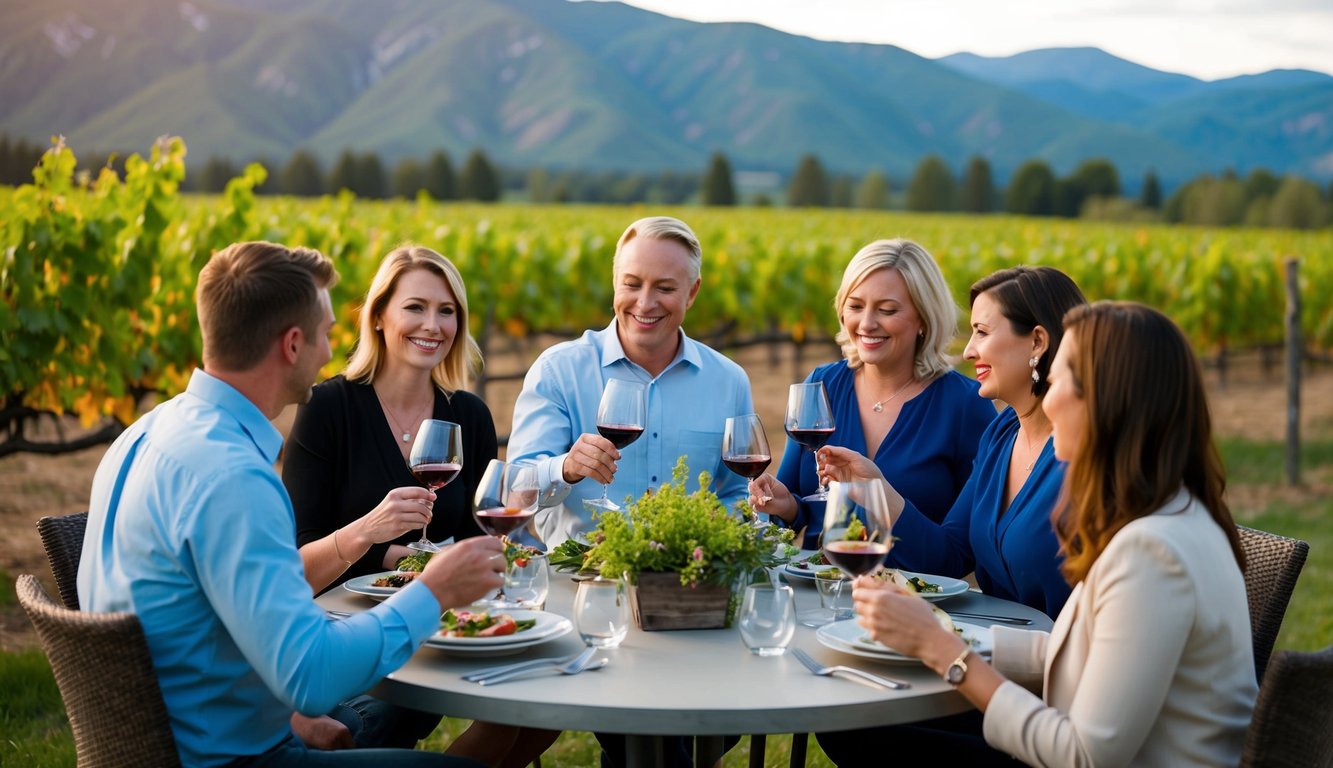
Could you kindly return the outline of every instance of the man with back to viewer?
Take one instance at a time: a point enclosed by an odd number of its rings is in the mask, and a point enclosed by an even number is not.
[[[718,496],[729,505],[748,496],[747,480],[727,469],[721,460],[725,418],[754,412],[749,378],[741,367],[718,352],[686,336],[681,326],[699,291],[702,253],[696,234],[682,221],[659,215],[634,221],[619,238],[613,262],[613,319],[608,327],[546,349],[529,370],[516,403],[507,454],[511,461],[531,460],[537,463],[543,484],[576,484],[563,504],[539,513],[538,530],[548,548],[592,530],[592,514],[581,502],[601,495],[601,483],[611,484],[608,496],[616,502],[669,482],[678,457],[686,455],[692,488],[701,470],[709,470]],[[614,377],[647,384],[646,427],[641,437],[622,451],[596,432],[597,411],[606,382]],[[688,738],[666,737],[665,766],[692,766]],[[625,763],[625,744],[622,736],[596,733],[604,750],[603,765],[617,766]],[[739,738],[725,737],[726,750]]]
[[[329,289],[338,277],[330,261],[317,251],[259,242],[235,244],[215,254],[201,272],[195,296],[203,339],[203,369],[194,371],[186,391],[139,419],[108,449],[95,474],[78,581],[80,604],[93,611],[133,611],[142,623],[183,763],[187,766],[352,766],[391,758],[395,766],[460,766],[474,763],[437,754],[407,750],[310,750],[290,729],[292,710],[318,716],[402,665],[438,625],[442,608],[466,604],[501,585],[504,559],[498,539],[477,536],[434,557],[416,581],[374,609],[341,621],[330,621],[312,599],[296,548],[293,509],[274,467],[283,438],[270,421],[287,405],[305,401],[320,369],[331,357],[328,335],[333,319]]]

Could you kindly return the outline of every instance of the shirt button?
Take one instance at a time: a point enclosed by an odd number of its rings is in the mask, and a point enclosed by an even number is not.
[[[659,433],[655,432],[651,434],[653,438],[657,438]]]
[[[655,482],[657,481],[657,477],[656,476],[652,476],[651,478],[651,482]]]

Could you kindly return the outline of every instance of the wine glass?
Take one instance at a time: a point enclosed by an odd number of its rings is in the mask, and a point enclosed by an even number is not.
[[[449,483],[461,472],[463,461],[462,434],[461,426],[452,422],[433,419],[427,419],[422,422],[410,451],[408,463],[413,474],[421,484],[431,491],[436,491]],[[428,552],[439,552],[439,548],[427,538],[427,526],[422,529],[421,540],[407,544],[410,548]]]
[[[722,458],[725,465],[735,473],[752,480],[762,475],[771,463],[771,454],[761,420],[756,413],[726,418],[722,446]]]
[[[825,507],[822,550],[826,558],[850,579],[873,572],[881,566],[892,544],[889,507],[883,483],[876,481],[831,482]]]
[[[601,436],[611,441],[618,450],[623,450],[642,435],[646,422],[646,386],[641,382],[619,379],[609,379],[601,397],[597,417],[597,430]],[[622,508],[608,498],[609,486],[603,485],[601,498],[584,501],[585,506],[607,511],[618,511]]]
[[[834,429],[834,420],[823,381],[790,384],[785,421],[785,428],[788,435],[807,449],[816,454],[816,472],[818,475],[818,463],[817,452],[832,436]],[[802,498],[807,501],[822,501],[828,498],[827,490],[821,479],[817,492]]]
[[[537,513],[540,490],[537,467],[530,464],[509,463],[492,458],[483,474],[474,497],[473,516],[478,525],[485,533],[503,540],[506,535],[524,526]],[[519,607],[517,603],[507,598],[503,586],[493,599],[485,602],[490,608],[505,609]]]

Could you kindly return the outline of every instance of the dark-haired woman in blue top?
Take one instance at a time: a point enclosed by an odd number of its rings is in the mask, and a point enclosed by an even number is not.
[[[942,520],[967,482],[982,432],[995,417],[995,407],[978,396],[978,383],[952,371],[946,351],[957,330],[957,309],[937,264],[923,247],[902,239],[874,241],[860,250],[846,267],[835,302],[841,328],[838,337],[846,359],[816,368],[806,381],[824,381],[836,427],[828,443],[845,447],[871,458],[897,490],[932,520]],[[814,456],[790,440],[776,477],[764,475],[752,482],[750,502],[755,509],[799,531],[805,529],[804,546],[815,549],[822,524],[822,503],[809,504],[800,498],[815,491],[819,484]]]

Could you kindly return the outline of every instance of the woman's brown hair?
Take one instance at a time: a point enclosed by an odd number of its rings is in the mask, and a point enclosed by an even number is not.
[[[1162,313],[1137,303],[1104,301],[1071,309],[1065,316],[1065,343],[1075,342],[1068,374],[1086,412],[1086,431],[1069,463],[1062,500],[1052,517],[1065,558],[1061,571],[1070,585],[1082,580],[1116,533],[1128,523],[1157,511],[1184,486],[1207,510],[1229,540],[1238,564],[1244,570],[1244,556],[1233,518],[1223,498],[1226,473],[1212,437],[1211,419],[1198,360],[1180,329]]]

